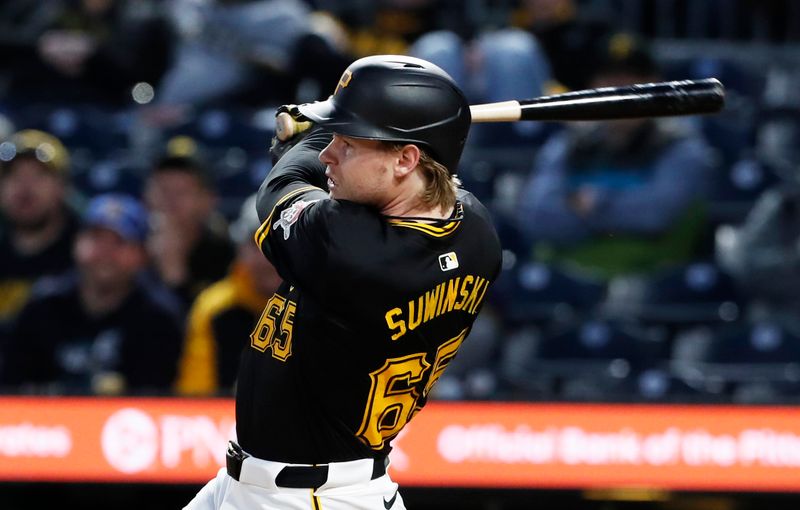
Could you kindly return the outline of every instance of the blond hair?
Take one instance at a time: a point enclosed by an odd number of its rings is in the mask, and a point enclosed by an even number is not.
[[[418,166],[422,169],[423,175],[426,181],[426,186],[420,197],[423,204],[428,207],[437,207],[443,210],[448,210],[455,206],[457,188],[461,184],[460,180],[443,165],[437,161],[420,146],[420,156]],[[400,142],[386,142],[391,149],[399,150],[407,144]]]

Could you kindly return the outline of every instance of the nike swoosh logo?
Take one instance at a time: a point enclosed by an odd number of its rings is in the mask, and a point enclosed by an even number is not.
[[[388,501],[387,502],[384,498],[383,504],[384,502],[384,507],[388,510],[392,507],[395,501],[398,494],[398,490],[396,490],[392,498]]]

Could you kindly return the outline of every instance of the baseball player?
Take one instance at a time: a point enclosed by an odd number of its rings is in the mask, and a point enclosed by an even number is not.
[[[501,248],[486,209],[469,193],[458,188],[455,173],[470,126],[470,109],[464,96],[445,72],[428,62],[403,56],[371,56],[356,61],[347,68],[329,100],[279,109],[301,120],[311,120],[313,128],[281,157],[259,190],[257,208],[263,223],[254,238],[285,281],[269,301],[242,354],[236,396],[237,443],[229,443],[227,466],[189,502],[189,509],[404,509],[404,503],[386,469],[392,440],[425,404],[432,388],[465,340],[501,263]],[[272,152],[281,155],[280,143]]]

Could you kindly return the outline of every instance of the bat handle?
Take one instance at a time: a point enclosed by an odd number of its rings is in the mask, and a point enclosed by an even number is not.
[[[284,142],[289,141],[293,136],[310,128],[313,122],[308,121],[298,121],[292,117],[289,113],[281,112],[276,118],[275,134],[279,141]]]

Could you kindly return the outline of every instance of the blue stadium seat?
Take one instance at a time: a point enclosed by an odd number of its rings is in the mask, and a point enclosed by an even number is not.
[[[560,331],[547,332],[513,337],[506,347],[500,371],[500,378],[511,391],[534,397],[559,398],[574,400],[616,400],[632,398],[638,374],[650,365],[646,338],[642,331],[621,323],[593,319],[571,325]]]
[[[709,211],[709,218],[712,224],[737,224],[743,221],[757,199],[763,192],[781,182],[781,176],[763,159],[748,155],[735,161],[724,169],[721,175],[712,186],[712,192],[708,202]]]
[[[796,396],[800,386],[800,336],[778,323],[769,321],[752,321],[725,325],[712,331],[695,349],[692,357],[677,357],[673,362],[674,371],[695,387],[710,389],[727,395],[735,401],[750,403],[769,403]]]
[[[493,298],[506,322],[511,325],[543,324],[551,322],[560,318],[590,315],[603,297],[606,289],[604,283],[579,277],[563,270],[540,263],[531,262],[516,265],[505,271],[494,285]]]
[[[218,209],[226,218],[233,220],[239,213],[242,202],[250,195],[256,192],[271,168],[271,162],[267,154],[260,157],[255,157],[246,153],[240,148],[230,148],[219,153],[214,161],[215,175],[215,186],[219,198]]]
[[[492,146],[478,146],[468,141],[460,162],[458,175],[462,182],[465,189],[471,192],[482,201],[485,205],[490,206],[496,201],[501,208],[509,205],[509,194],[519,191],[519,186],[514,186],[514,182],[521,184],[529,172],[533,163],[538,145],[532,144],[513,148]],[[510,190],[503,188],[509,184],[516,188]]]
[[[730,322],[739,318],[745,301],[733,278],[711,262],[703,261],[696,262],[663,270],[653,275],[631,279],[620,279],[610,283],[608,297],[602,307],[606,314],[613,317],[623,317],[646,324],[669,324],[682,327],[711,323]]]
[[[800,164],[800,146],[797,142],[800,137],[800,109],[793,105],[792,106],[774,107],[762,111],[759,121],[756,144],[760,158],[774,166],[779,173],[782,169],[793,176],[795,170]]]
[[[668,366],[657,366],[642,370],[632,378],[631,397],[637,401],[668,403],[704,402],[709,400],[709,396],[698,388],[691,385],[671,371]]]
[[[103,193],[125,193],[139,198],[143,190],[143,180],[144,170],[131,165],[123,159],[108,158],[91,162],[87,167],[73,168],[71,181],[77,190],[88,197]]]
[[[126,148],[129,144],[128,115],[124,112],[105,109],[90,105],[66,105],[62,106],[42,105],[34,105],[15,112],[15,120],[18,129],[29,128],[39,129],[51,133],[62,141],[72,151],[84,151],[89,153],[92,159],[100,159],[108,157],[116,151]]]
[[[190,137],[198,142],[201,146],[209,148],[223,148],[238,147],[250,154],[267,154],[274,129],[274,110],[267,113],[262,112],[219,109],[209,109],[195,112],[185,121],[166,130],[165,135],[166,140],[181,135]]]

